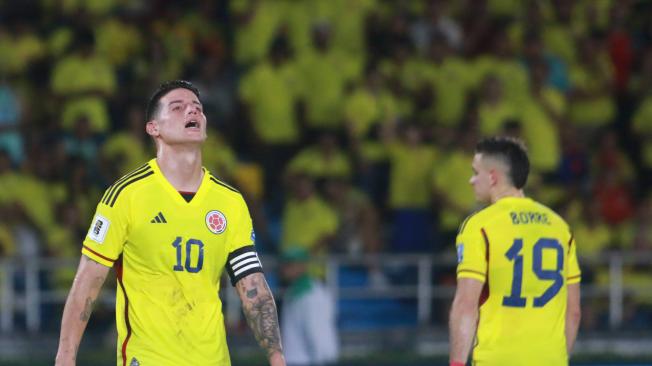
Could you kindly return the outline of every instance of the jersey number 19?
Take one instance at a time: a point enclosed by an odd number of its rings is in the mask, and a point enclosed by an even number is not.
[[[534,244],[532,254],[533,258],[532,265],[532,270],[538,279],[546,281],[553,281],[551,285],[545,290],[541,296],[535,297],[533,303],[534,307],[543,307],[553,298],[558,294],[563,285],[564,281],[562,270],[564,267],[564,257],[563,248],[559,242],[555,239],[545,238],[541,238]],[[512,307],[526,307],[526,298],[521,296],[523,276],[523,254],[521,254],[523,247],[523,240],[517,237],[505,255],[509,260],[513,262],[513,276],[510,296],[503,297],[503,306]],[[543,269],[543,250],[551,250],[556,251],[556,265],[555,269]]]

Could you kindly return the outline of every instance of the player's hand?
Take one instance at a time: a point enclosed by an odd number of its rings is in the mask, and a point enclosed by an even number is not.
[[[269,356],[269,360],[270,366],[286,366],[286,363],[283,354],[279,352],[274,352]]]

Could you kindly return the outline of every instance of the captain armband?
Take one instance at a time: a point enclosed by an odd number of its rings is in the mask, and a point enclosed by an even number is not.
[[[253,245],[249,245],[238,249],[232,252],[228,256],[226,266],[225,266],[233,287],[241,279],[252,273],[263,272],[263,268]]]

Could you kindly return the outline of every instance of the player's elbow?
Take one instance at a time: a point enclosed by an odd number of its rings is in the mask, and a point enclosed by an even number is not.
[[[450,314],[450,319],[457,319],[461,317],[472,317],[476,315],[478,311],[478,305],[477,301],[473,301],[470,299],[459,298],[455,298],[451,307]]]

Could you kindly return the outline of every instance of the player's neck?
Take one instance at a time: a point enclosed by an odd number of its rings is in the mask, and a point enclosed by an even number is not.
[[[189,148],[189,147],[181,147],[165,146],[159,148],[157,152],[157,163],[163,175],[174,188],[179,191],[192,192],[196,192],[201,184],[203,177],[201,149],[198,147]]]
[[[502,187],[497,187],[493,193],[492,191],[491,198],[491,202],[492,204],[503,198],[510,197],[521,198],[525,197],[523,190],[514,187],[508,186]]]

